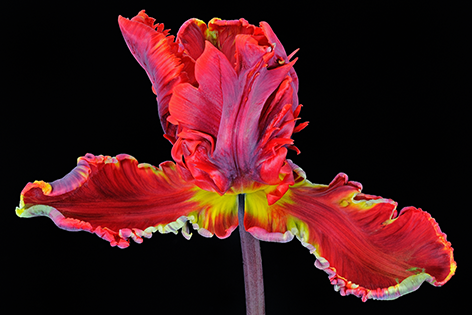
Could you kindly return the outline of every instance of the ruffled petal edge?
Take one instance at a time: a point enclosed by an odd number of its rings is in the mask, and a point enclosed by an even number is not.
[[[122,154],[115,157],[103,156],[96,156],[89,154],[78,159],[78,165],[68,174],[62,178],[51,183],[37,181],[27,184],[21,193],[19,206],[15,210],[18,217],[27,218],[42,216],[50,218],[59,228],[69,231],[85,231],[92,233],[109,242],[111,246],[117,246],[122,249],[129,246],[129,239],[133,239],[137,243],[142,243],[144,238],[150,238],[154,232],[158,231],[162,234],[171,233],[178,234],[179,229],[187,240],[192,236],[190,225],[202,236],[211,237],[216,234],[217,238],[227,238],[238,225],[237,212],[237,195],[221,197],[216,193],[204,191],[189,182],[185,184],[191,195],[186,205],[189,210],[183,215],[170,222],[167,220],[141,229],[128,227],[113,230],[103,225],[92,224],[86,221],[66,216],[53,206],[42,204],[36,204],[25,202],[25,196],[33,190],[44,198],[58,196],[72,192],[80,188],[89,178],[92,172],[92,165],[99,164],[111,164],[120,170],[124,161],[130,162],[137,167],[136,171],[150,173],[162,177],[163,181],[171,181],[173,185],[178,186],[184,182],[181,178],[177,180],[172,178],[178,175],[175,164],[171,162],[162,162],[158,168],[146,163],[137,164],[137,160],[130,155]],[[39,187],[41,193],[37,192]]]
[[[367,299],[382,300],[392,300],[418,289],[425,281],[437,287],[444,285],[455,273],[457,265],[453,257],[453,249],[450,242],[446,241],[446,235],[441,231],[437,222],[425,211],[411,207],[405,207],[396,217],[396,202],[389,199],[369,195],[361,194],[362,184],[347,180],[347,175],[340,173],[329,185],[313,184],[307,180],[303,170],[289,161],[294,171],[295,183],[291,188],[306,184],[324,191],[329,189],[336,185],[349,185],[359,192],[351,194],[349,199],[343,200],[344,206],[351,203],[367,209],[377,204],[389,204],[393,209],[391,218],[383,223],[388,225],[400,217],[404,211],[420,212],[424,216],[423,219],[429,222],[433,228],[438,240],[443,245],[443,252],[448,254],[449,272],[443,279],[439,280],[424,270],[415,269],[413,274],[400,281],[395,285],[374,289],[368,289],[339,275],[335,267],[330,264],[327,259],[322,256],[316,245],[312,245],[309,226],[302,220],[289,213],[280,214],[281,221],[268,213],[269,219],[263,217],[268,205],[265,197],[266,193],[259,191],[246,198],[246,211],[245,222],[246,230],[259,240],[284,243],[291,241],[295,236],[316,258],[315,267],[328,273],[329,279],[335,290],[343,296],[351,294],[361,298],[364,303]],[[286,198],[282,198],[275,206],[282,204],[291,204]],[[264,227],[258,226],[257,222],[262,220],[268,222]]]

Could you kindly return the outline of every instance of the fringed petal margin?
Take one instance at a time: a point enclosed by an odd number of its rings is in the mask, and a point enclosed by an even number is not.
[[[50,217],[59,228],[71,231],[87,231],[93,233],[106,240],[113,246],[124,248],[129,247],[129,237],[139,244],[143,241],[143,237],[150,238],[153,232],[167,233],[172,232],[176,234],[182,228],[182,233],[188,240],[191,235],[188,225],[190,222],[200,234],[209,237],[215,234],[220,238],[227,238],[238,225],[237,195],[220,195],[202,190],[193,184],[181,178],[173,162],[162,162],[158,168],[148,164],[138,164],[136,159],[128,155],[122,154],[115,157],[87,155],[78,159],[78,165],[63,178],[51,183],[40,181],[28,183],[21,193],[20,204],[16,211],[18,216],[27,218],[39,216]]]
[[[146,72],[152,83],[152,89],[157,96],[159,115],[162,127],[168,138],[175,142],[175,138],[176,128],[167,121],[169,113],[168,105],[172,95],[173,89],[177,84],[187,80],[186,74],[181,73],[185,66],[182,62],[182,54],[179,50],[178,44],[174,42],[174,36],[168,36],[169,30],[164,30],[164,24],[154,24],[155,19],[150,17],[142,9],[139,14],[130,20],[119,16],[118,20],[120,29],[128,47],[133,55]]]
[[[455,272],[456,266],[453,256],[453,249],[436,222],[427,212],[411,207],[404,207],[397,216],[396,202],[376,196],[361,193],[362,185],[348,180],[346,175],[341,173],[328,185],[316,185],[309,182],[300,168],[290,162],[295,173],[295,183],[279,201],[269,207],[264,189],[259,191],[246,195],[246,214],[244,222],[247,231],[260,240],[276,242],[288,242],[295,236],[318,258],[314,266],[328,273],[331,284],[343,295],[352,294],[359,297],[364,301],[370,299],[391,300],[414,291],[425,281],[435,286],[440,286],[447,282]]]

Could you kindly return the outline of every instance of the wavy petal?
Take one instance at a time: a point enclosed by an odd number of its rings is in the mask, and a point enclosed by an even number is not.
[[[247,230],[261,240],[280,242],[288,242],[295,236],[317,257],[316,267],[328,273],[330,281],[342,295],[354,294],[364,301],[368,299],[394,299],[417,289],[425,281],[439,287],[451,278],[456,268],[451,246],[435,221],[427,212],[411,207],[403,208],[398,216],[396,209],[397,203],[391,200],[361,193],[362,186],[358,183],[347,180],[347,176],[341,173],[328,185],[315,185],[306,180],[303,171],[292,164],[297,175],[296,182],[282,198],[269,207],[265,197],[265,190],[246,195],[246,214],[244,223]]]
[[[237,195],[218,196],[218,194],[201,190],[190,181],[182,180],[173,162],[164,162],[157,168],[148,164],[140,164],[131,156],[122,154],[115,157],[87,155],[78,159],[78,165],[65,177],[51,183],[40,181],[28,183],[21,193],[20,205],[16,210],[18,216],[25,217],[46,216],[52,219],[58,227],[70,231],[84,230],[93,233],[106,240],[113,246],[124,248],[128,246],[130,237],[138,243],[142,243],[142,237],[150,238],[153,232],[158,231],[162,233],[177,232],[181,227],[184,237],[190,238],[187,222],[191,223],[204,236],[216,235],[221,238],[228,237],[238,224],[237,213]]]
[[[119,16],[118,22],[124,38],[131,52],[138,62],[145,70],[152,83],[153,91],[157,94],[158,107],[162,128],[169,138],[175,138],[176,127],[172,125],[166,120],[169,114],[168,105],[175,85],[186,80],[181,76],[184,65],[182,62],[182,55],[176,43],[173,36],[168,36],[168,31],[164,29],[164,25],[160,24],[154,25],[155,19],[150,17],[142,10],[138,15],[130,20]]]

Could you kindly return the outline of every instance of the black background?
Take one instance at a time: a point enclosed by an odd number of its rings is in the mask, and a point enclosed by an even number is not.
[[[262,243],[267,314],[309,314],[344,311],[382,312],[389,309],[403,310],[414,305],[420,309],[433,310],[442,305],[455,305],[458,295],[462,264],[459,258],[465,251],[458,248],[462,217],[467,195],[459,182],[469,171],[464,157],[471,137],[464,131],[460,111],[466,103],[458,97],[463,87],[459,78],[463,74],[460,8],[388,4],[356,6],[335,3],[328,7],[308,4],[269,2],[258,7],[253,4],[210,2],[187,4],[174,1],[169,3],[132,1],[125,5],[119,2],[13,7],[4,13],[4,74],[9,78],[5,93],[14,97],[5,99],[3,133],[5,150],[2,155],[5,183],[9,188],[3,207],[6,253],[2,280],[17,311],[58,309],[110,314],[123,311],[185,314],[244,314],[244,288],[238,232],[224,240],[203,238],[196,233],[189,242],[181,236],[156,234],[141,245],[133,243],[126,251],[110,247],[108,243],[89,233],[69,233],[57,228],[47,218],[19,219],[14,213],[21,190],[28,181],[39,180],[52,181],[62,177],[75,166],[77,157],[87,153],[110,155],[127,153],[154,166],[170,158],[171,144],[163,138],[150,82],[127,48],[117,24],[118,15],[131,18],[143,9],[176,34],[181,24],[192,16],[207,21],[216,16],[225,19],[245,18],[252,24],[268,21],[288,52],[300,48],[295,68],[300,80],[299,100],[304,106],[301,113],[302,121],[309,120],[311,125],[293,137],[302,154],[289,153],[289,157],[304,169],[312,182],[328,184],[339,171],[364,184],[364,192],[391,198],[399,202],[399,209],[412,204],[431,213],[453,244],[459,267],[458,274],[441,289],[425,284],[417,291],[392,302],[370,301],[364,303],[354,296],[342,297],[334,291],[325,273],[313,267],[315,258],[296,240],[286,244]]]

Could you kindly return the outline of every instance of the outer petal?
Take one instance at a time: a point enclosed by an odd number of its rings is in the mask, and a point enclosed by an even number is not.
[[[175,138],[175,127],[167,122],[168,110],[168,105],[173,91],[173,87],[185,79],[181,74],[184,66],[182,62],[182,57],[177,44],[173,42],[174,36],[168,36],[168,31],[164,29],[164,25],[160,24],[154,25],[154,19],[146,15],[143,9],[137,16],[130,20],[119,16],[118,20],[121,31],[128,46],[131,52],[139,63],[145,70],[152,83],[153,91],[157,94],[158,108],[162,126],[169,139]]]
[[[111,246],[127,247],[129,237],[141,244],[143,236],[149,238],[155,230],[164,233],[172,232],[176,233],[181,227],[183,235],[187,238],[191,237],[187,224],[188,220],[204,236],[216,235],[221,238],[228,237],[238,224],[237,213],[237,195],[220,196],[217,194],[201,190],[192,183],[182,179],[172,162],[163,162],[158,169],[148,164],[139,164],[133,157],[124,154],[113,157],[88,154],[84,157],[79,158],[77,167],[62,179],[49,183],[38,181],[26,185],[21,194],[20,206],[16,210],[19,217],[49,216],[58,227],[70,231],[84,230],[93,233],[110,242]]]
[[[295,169],[298,176],[296,182],[282,198],[271,206],[267,205],[263,190],[246,196],[246,207],[245,226],[248,231],[261,240],[280,242],[290,241],[295,235],[317,258],[315,266],[328,273],[330,281],[342,295],[354,294],[364,301],[368,299],[394,299],[417,289],[425,281],[439,287],[451,278],[456,268],[451,246],[435,221],[428,213],[413,207],[405,207],[397,217],[396,202],[376,196],[361,194],[361,184],[348,181],[346,174],[340,174],[328,185],[315,185],[306,180],[302,169]]]

